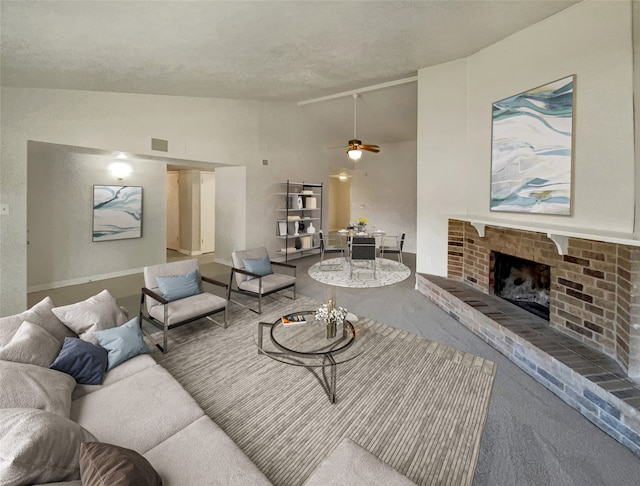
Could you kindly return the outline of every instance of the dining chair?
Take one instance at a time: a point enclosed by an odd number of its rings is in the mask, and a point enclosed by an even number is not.
[[[350,266],[350,278],[352,278],[353,272],[353,266],[356,261],[365,261],[373,264],[373,272],[374,280],[376,277],[376,247],[375,238],[371,237],[362,237],[354,236],[351,241],[349,258]]]
[[[340,257],[344,257],[344,249],[342,245],[332,245],[328,244],[328,238],[325,242],[324,234],[322,230],[317,233],[319,234],[320,248],[320,267],[323,268],[323,262],[325,253],[340,253]]]
[[[397,254],[399,263],[403,263],[403,256],[402,254],[405,237],[405,233],[403,233],[399,236],[384,236],[382,239],[381,245],[379,249],[381,258],[384,258],[385,253],[388,254]],[[393,239],[394,244],[385,245],[385,239]]]

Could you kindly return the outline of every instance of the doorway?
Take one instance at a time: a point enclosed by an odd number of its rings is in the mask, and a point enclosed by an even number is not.
[[[347,228],[351,219],[350,209],[351,211],[351,179],[349,175],[341,171],[340,174],[330,175],[329,182],[328,229],[329,233],[335,232],[341,229]]]
[[[168,171],[167,174],[167,231],[166,233],[167,237],[166,248],[172,250],[179,251],[180,246],[179,233],[179,171]]]
[[[188,168],[182,169],[173,167],[166,172],[167,193],[166,214],[167,235],[166,248],[183,254],[192,256],[215,252],[215,172]]]
[[[201,250],[202,253],[210,253],[215,252],[215,172],[201,172],[200,176],[201,180],[200,205]]]

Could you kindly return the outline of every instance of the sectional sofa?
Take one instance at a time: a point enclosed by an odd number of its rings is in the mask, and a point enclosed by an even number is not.
[[[91,331],[122,327],[127,314],[120,315],[111,296],[100,293],[103,298],[96,313],[91,307],[98,295],[80,304],[80,328],[74,322],[71,329],[63,310],[79,311],[77,307],[56,308],[49,297],[22,313],[0,319],[0,485],[38,484],[81,485],[101,484],[80,477],[80,451],[83,443],[100,443],[125,448],[142,457],[161,479],[164,486],[183,485],[236,485],[247,486],[271,484],[265,476],[224,432],[210,419],[177,381],[147,353],[143,352],[124,361],[105,373],[100,384],[79,384],[68,373],[48,368],[47,345],[56,346],[53,337],[61,349],[79,337],[92,341]],[[412,485],[410,481],[346,438],[308,480],[308,485],[359,484]],[[125,484],[160,484],[152,479]]]

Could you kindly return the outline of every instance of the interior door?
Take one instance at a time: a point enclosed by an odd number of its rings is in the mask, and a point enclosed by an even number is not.
[[[215,252],[215,172],[201,172],[200,212],[201,220],[200,224],[201,228],[201,253],[208,253]]]
[[[179,194],[179,172],[175,171],[167,171],[167,207],[166,214],[167,216],[166,247],[172,250],[179,251]]]

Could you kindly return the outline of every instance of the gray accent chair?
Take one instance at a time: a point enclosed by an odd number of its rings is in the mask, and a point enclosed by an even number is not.
[[[144,267],[144,285],[142,289],[141,296],[139,317],[141,326],[146,321],[163,330],[163,345],[155,344],[163,353],[167,353],[167,334],[170,329],[205,318],[215,323],[221,324],[209,316],[224,311],[224,320],[221,325],[226,329],[228,300],[227,284],[201,275],[197,259],[186,260]],[[200,288],[202,293],[169,302],[161,296],[156,277],[184,275],[197,269],[200,276]],[[205,292],[203,288],[203,281],[224,288],[224,297]]]
[[[372,263],[373,267],[373,272],[374,280],[376,277],[376,247],[375,238],[371,237],[361,237],[353,236],[350,248],[350,254],[349,258],[350,264],[350,278],[352,278],[353,272],[353,266],[356,261],[364,261]]]
[[[340,253],[340,257],[344,257],[344,249],[342,245],[332,245],[328,244],[328,238],[326,242],[325,241],[323,230],[319,230],[318,232],[320,244],[320,267],[323,268],[323,262],[325,253]]]
[[[398,254],[398,261],[403,264],[403,258],[402,254],[405,237],[405,233],[402,233],[401,236],[386,236],[382,237],[382,243],[379,249],[381,258],[384,258],[385,253],[388,254]],[[385,242],[386,239],[390,239],[393,238],[395,244],[390,245],[386,245]]]
[[[245,305],[232,299],[231,296],[232,292],[247,295],[258,299],[258,310],[249,308],[260,315],[262,312],[262,297],[288,289],[292,289],[294,301],[296,297],[296,266],[281,262],[270,261],[271,265],[284,269],[293,274],[278,273],[274,273],[266,275],[260,275],[247,271],[245,268],[244,260],[264,258],[269,256],[265,247],[250,249],[232,252],[231,256],[233,265],[230,276],[228,288],[228,300],[243,306]],[[254,277],[249,280],[248,277]]]

